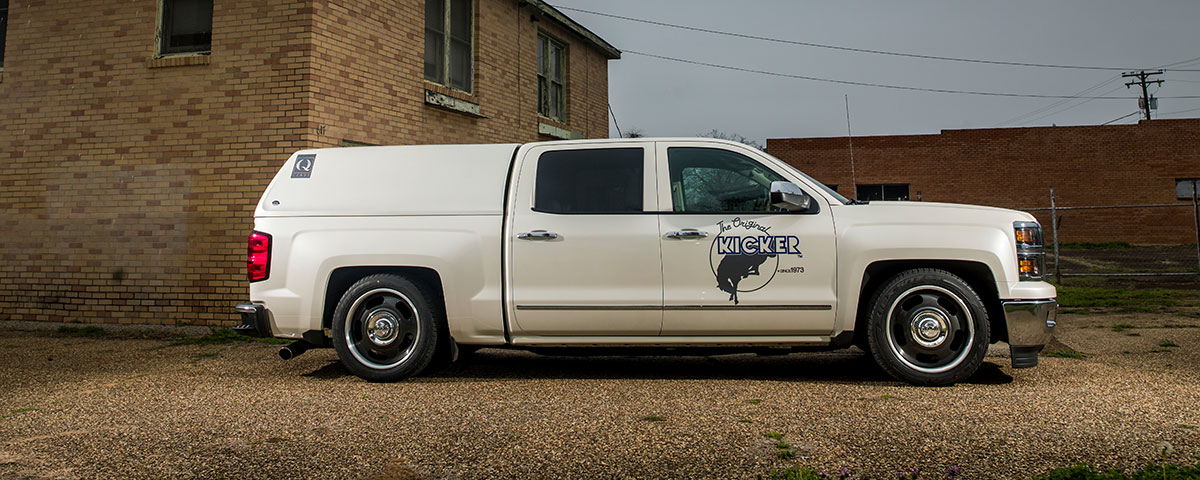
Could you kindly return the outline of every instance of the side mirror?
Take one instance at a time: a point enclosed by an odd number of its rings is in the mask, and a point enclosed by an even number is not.
[[[770,194],[770,200],[771,206],[783,209],[789,211],[800,211],[808,209],[812,201],[811,197],[795,184],[790,182],[782,181],[773,181],[771,185]]]

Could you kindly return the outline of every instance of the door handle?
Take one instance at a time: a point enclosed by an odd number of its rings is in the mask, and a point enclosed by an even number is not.
[[[667,238],[676,239],[697,239],[707,237],[708,233],[704,231],[700,231],[693,229],[683,229],[685,230],[667,232],[666,236]]]
[[[557,239],[559,237],[557,233],[541,230],[536,230],[531,232],[519,233],[517,236],[518,239],[529,240],[533,241]]]

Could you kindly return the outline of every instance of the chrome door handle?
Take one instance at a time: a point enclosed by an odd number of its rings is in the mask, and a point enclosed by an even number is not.
[[[700,231],[692,229],[683,229],[685,230],[667,232],[666,236],[667,238],[678,239],[697,239],[707,237],[708,233],[704,231]]]
[[[540,240],[548,240],[557,239],[559,236],[555,233],[542,230],[536,230],[531,232],[520,233],[516,236],[519,239],[535,241]]]

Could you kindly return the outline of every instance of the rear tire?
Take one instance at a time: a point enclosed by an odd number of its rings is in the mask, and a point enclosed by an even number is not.
[[[340,361],[350,371],[361,378],[374,382],[396,381],[420,374],[430,363],[436,350],[441,326],[441,310],[435,301],[438,297],[425,286],[391,274],[377,274],[365,277],[349,287],[335,309],[332,322],[333,342]]]
[[[989,336],[989,325],[986,308],[976,292],[961,278],[945,270],[923,268],[904,271],[883,283],[870,300],[868,335],[869,352],[882,369],[897,379],[918,385],[949,385],[969,378],[982,363],[987,351]]]

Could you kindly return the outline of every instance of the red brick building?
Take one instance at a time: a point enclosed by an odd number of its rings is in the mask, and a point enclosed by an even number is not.
[[[1177,196],[1177,189],[1190,191],[1190,180],[1200,178],[1200,119],[1142,121],[1132,125],[949,130],[933,135],[853,137],[853,171],[848,137],[767,139],[767,151],[823,182],[836,187],[842,195],[871,199],[955,202],[1024,209],[1050,206],[1049,189],[1054,186],[1057,206],[1176,204],[1180,207],[1072,211],[1063,219],[1060,240],[1066,242],[1195,243],[1195,229],[1189,192],[1187,199]],[[1043,224],[1049,226],[1049,212],[1034,212]]]
[[[138,0],[119,2],[0,0],[0,89],[0,318],[95,322],[231,324],[231,304],[245,300],[245,246],[255,202],[278,167],[296,149],[342,145],[519,142],[577,137],[608,137],[607,64],[621,52],[540,0],[319,0],[240,2],[225,0]]]

